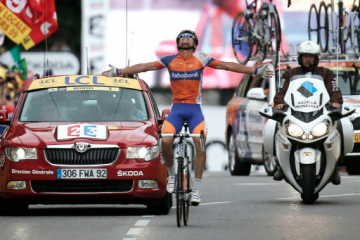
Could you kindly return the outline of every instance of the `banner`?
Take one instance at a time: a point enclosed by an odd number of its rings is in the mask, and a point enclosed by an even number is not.
[[[0,0],[0,28],[11,40],[17,44],[22,43],[25,49],[27,50],[43,40],[45,36],[48,37],[58,29],[55,5],[54,0]]]
[[[29,25],[32,30],[30,34],[24,39],[22,43],[23,47],[27,50],[34,46],[45,39],[45,34],[47,38],[52,34],[58,29],[58,25],[57,21],[55,4],[54,0],[40,0],[38,5],[39,9],[43,10],[43,14],[39,17],[38,17],[36,21],[32,21]],[[35,7],[36,0],[28,0],[29,6],[31,2]]]
[[[99,74],[108,68],[108,64],[105,59],[106,53],[106,30],[108,22],[107,21],[107,16],[110,9],[110,0],[82,0],[82,39],[81,43],[82,47],[81,54],[82,67],[81,74],[87,74],[87,68],[89,68],[89,74]]]
[[[15,8],[14,7],[15,11],[11,11],[7,6],[2,3],[4,0],[0,1],[0,27],[7,37],[8,37],[14,42],[19,45],[24,39],[31,31],[31,28],[23,21],[22,20],[22,13],[17,11],[19,10]],[[26,9],[24,7],[21,11]],[[11,3],[9,3],[10,5],[11,7]],[[9,2],[8,0],[7,3]]]

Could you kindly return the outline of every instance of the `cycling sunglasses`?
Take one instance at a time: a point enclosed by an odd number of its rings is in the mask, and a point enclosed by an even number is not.
[[[182,38],[187,37],[194,39],[195,37],[193,34],[189,33],[183,33],[181,34],[180,34],[178,38]]]

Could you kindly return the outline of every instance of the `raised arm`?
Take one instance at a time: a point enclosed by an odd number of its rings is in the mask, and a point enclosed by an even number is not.
[[[111,69],[103,72],[102,75],[109,76],[110,71],[111,73],[110,75],[116,76],[119,75],[131,75],[139,73],[153,70],[157,70],[157,69],[154,62],[151,62],[147,63],[142,63],[127,67],[126,67],[122,69],[114,67],[116,66],[110,65]]]
[[[216,69],[221,69],[234,72],[250,74],[256,74],[254,75],[260,76],[264,78],[269,78],[273,76],[273,72],[271,70],[270,71],[266,65],[264,65],[257,67],[247,67],[247,66],[232,62],[229,62],[219,61],[217,67],[216,65]]]

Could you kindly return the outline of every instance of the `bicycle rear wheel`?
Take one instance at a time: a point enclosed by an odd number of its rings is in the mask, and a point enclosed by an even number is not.
[[[318,45],[319,43],[319,21],[317,9],[315,4],[312,4],[309,11],[308,24],[308,36],[309,40],[316,42]]]
[[[253,48],[253,44],[251,39],[252,35],[247,17],[241,12],[236,15],[233,22],[232,27],[232,43],[234,54],[237,60],[240,64],[246,64],[252,55]]]
[[[351,11],[356,13],[353,16],[351,13],[350,17],[352,18],[352,25],[350,26],[351,32],[351,47],[354,52],[355,56],[358,58],[360,55],[360,17],[358,11],[357,13],[355,8]]]
[[[269,28],[269,33],[270,37],[269,42],[267,48],[267,53],[268,53],[270,58],[271,58],[275,68],[277,67],[279,52],[279,35],[278,35],[280,31],[278,30],[279,22],[278,24],[278,19],[274,13],[270,13],[270,20],[268,28]]]
[[[278,31],[277,33],[278,47],[277,47],[280,51],[281,43],[282,36],[281,29],[281,23],[280,19],[276,6],[274,6],[275,12],[275,16],[277,19],[278,26],[277,27],[277,31]]]
[[[184,188],[183,181],[183,158],[179,156],[178,161],[177,175],[176,184],[176,208],[177,226],[180,227],[181,227],[182,223],[182,219],[184,203],[183,194],[183,186]]]
[[[329,34],[329,20],[328,18],[327,7],[324,1],[323,0],[320,4],[319,11],[319,17],[318,15],[319,21],[319,40],[321,51],[321,52],[325,53],[326,52],[328,48]]]

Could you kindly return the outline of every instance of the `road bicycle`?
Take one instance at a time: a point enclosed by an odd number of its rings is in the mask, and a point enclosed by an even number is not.
[[[177,165],[176,184],[176,188],[174,192],[176,196],[176,212],[177,226],[181,228],[182,223],[186,226],[188,225],[190,204],[190,200],[192,189],[193,182],[192,179],[191,171],[189,166],[192,162],[192,160],[188,154],[188,149],[187,138],[194,137],[200,137],[201,151],[205,151],[205,140],[203,131],[199,134],[190,134],[188,130],[188,123],[185,121],[183,131],[178,134],[170,134],[166,133],[162,134],[159,133],[159,138],[166,137],[171,137],[178,138],[177,149]]]
[[[349,24],[350,31],[350,35],[351,47],[354,53],[357,58],[360,56],[360,0],[359,0],[358,5],[355,4],[356,0],[353,1],[352,9],[350,15],[350,26]]]
[[[243,65],[247,63],[251,57],[258,56],[258,61],[262,62],[267,57],[271,58],[275,66],[277,65],[279,49],[281,42],[281,28],[279,16],[276,7],[273,3],[273,0],[270,0],[268,4],[266,0],[262,0],[262,4],[257,12],[257,0],[253,0],[249,5],[247,0],[246,1],[246,11],[238,13],[233,20],[232,29],[232,43],[234,54],[238,62]]]
[[[323,53],[327,52],[331,54],[342,53],[346,53],[346,44],[348,39],[349,33],[348,22],[346,17],[347,13],[343,5],[343,0],[339,0],[338,4],[338,12],[335,12],[335,7],[334,0],[331,0],[331,4],[326,4],[324,1],[320,2],[319,9],[317,11],[316,5],[312,4],[309,11],[308,26],[308,31],[309,39],[319,44],[320,48]]]

